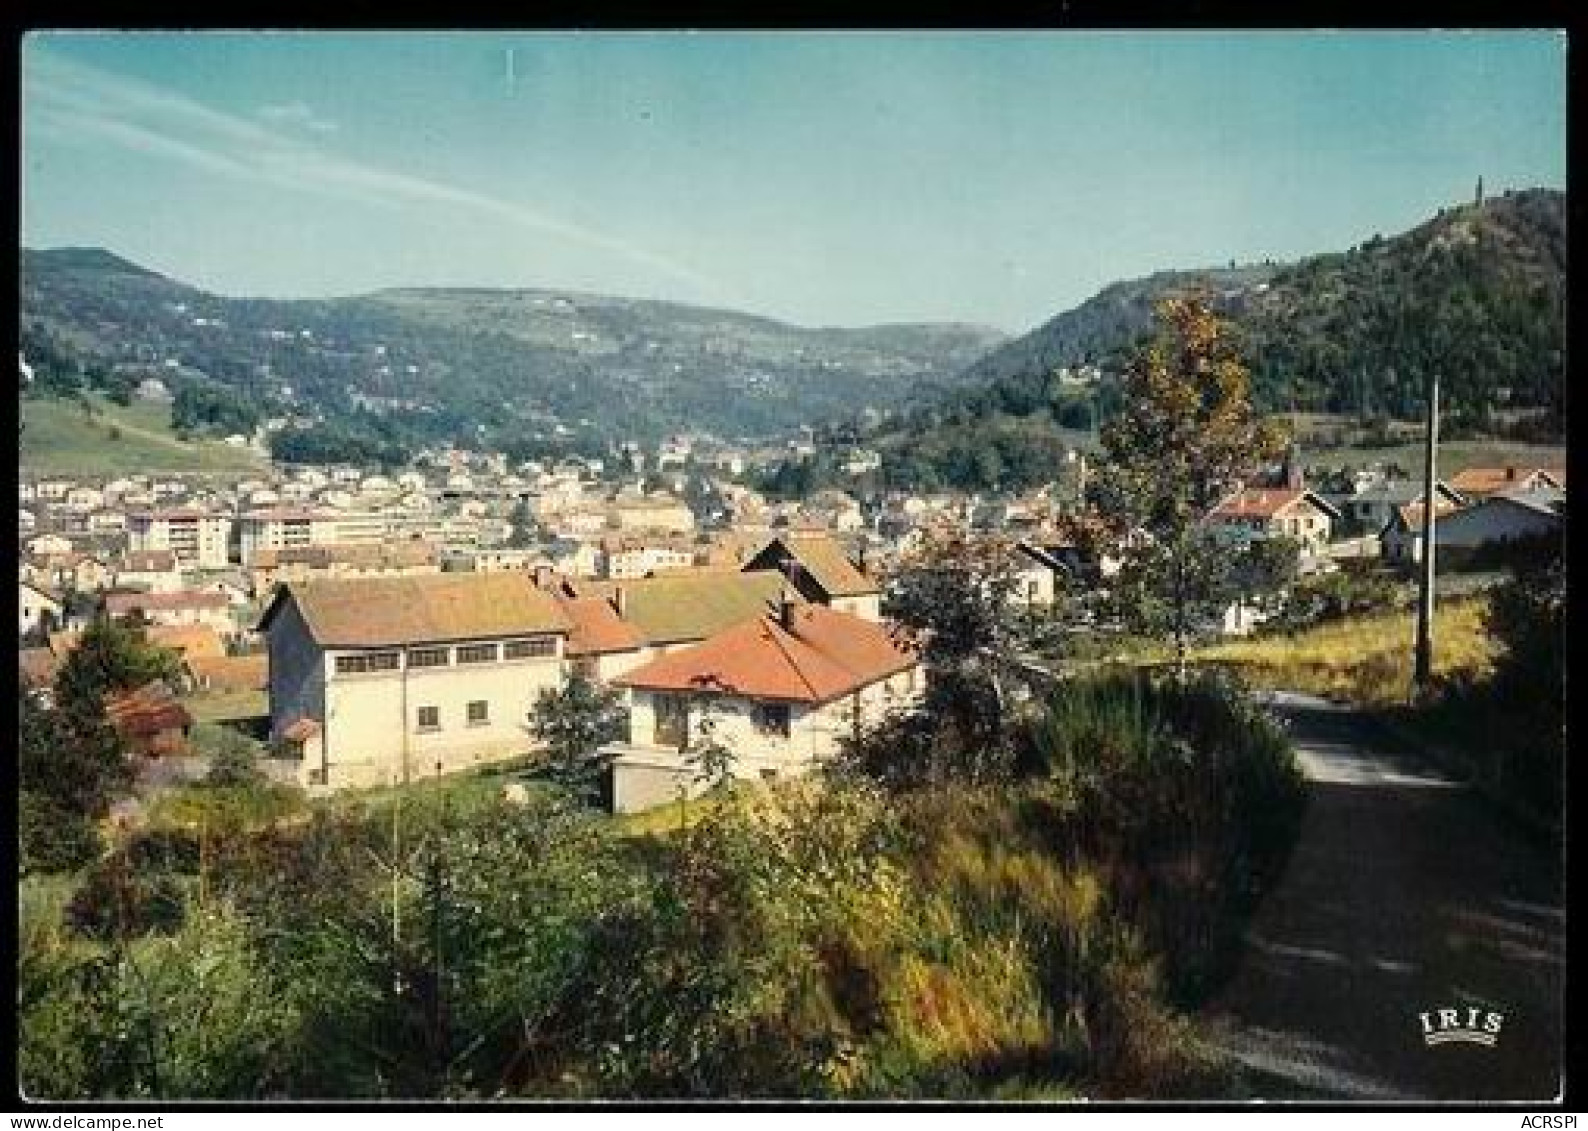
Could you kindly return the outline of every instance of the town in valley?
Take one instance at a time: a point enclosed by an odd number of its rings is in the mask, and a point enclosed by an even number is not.
[[[1168,91],[1222,91],[1223,58],[1190,37],[962,37],[963,71],[928,37],[591,36],[33,35],[24,50],[25,194],[19,323],[19,1087],[23,1101],[772,1099],[1078,1101],[1557,1102],[1563,1086],[1564,566],[1567,476],[1563,34],[1211,37],[1252,63],[1252,89],[1221,110],[1271,156],[1277,119],[1323,131],[1360,172],[1397,122],[1422,148],[1357,203],[1222,180],[1276,167],[1233,146],[1202,201],[1148,204],[1152,232],[1087,189],[1039,240],[1019,217],[1059,162],[976,93],[1026,75],[1032,100],[1083,98],[1056,60],[1158,60],[1164,76],[1114,128],[1184,140]],[[1481,65],[1497,106],[1458,156],[1410,89],[1384,124],[1255,96],[1395,49],[1437,90]],[[924,185],[911,227],[945,266],[900,249],[900,204],[833,203],[769,139],[893,193],[949,155],[977,186],[1010,170],[1009,217],[965,245],[961,194]],[[405,66],[424,97],[413,128],[319,73]],[[711,179],[732,173],[792,210],[801,185],[814,202],[785,233]],[[710,91],[754,57],[742,131],[700,148],[724,107]],[[937,81],[919,105],[896,100],[862,59]],[[395,158],[431,147],[478,174],[468,185]],[[652,154],[656,203],[624,190],[629,148]],[[810,67],[833,87],[792,103],[774,82]],[[545,169],[498,149],[494,131],[544,147]],[[281,215],[278,196],[325,206],[324,227]],[[407,36],[439,52],[429,78],[399,55]],[[219,237],[196,248],[166,194]],[[87,186],[123,172],[129,202]],[[1249,202],[1250,232],[1220,202]]]

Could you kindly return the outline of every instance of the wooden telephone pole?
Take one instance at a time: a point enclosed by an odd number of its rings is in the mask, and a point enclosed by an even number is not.
[[[1432,687],[1433,621],[1435,598],[1435,492],[1437,457],[1438,409],[1439,382],[1436,372],[1431,374],[1429,384],[1428,415],[1425,440],[1425,465],[1422,524],[1422,556],[1415,659],[1415,686],[1417,691],[1426,692]]]

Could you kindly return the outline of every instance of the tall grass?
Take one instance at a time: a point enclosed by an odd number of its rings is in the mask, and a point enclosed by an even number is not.
[[[1059,827],[1066,852],[1097,862],[1117,908],[1142,929],[1149,946],[1163,955],[1167,992],[1181,1004],[1193,1004],[1219,983],[1237,952],[1241,919],[1281,867],[1297,826],[1304,796],[1299,772],[1286,737],[1227,678],[1210,675],[1187,685],[1134,672],[1115,672],[1072,682],[1052,697],[1047,713],[1029,727],[1027,762],[1048,772],[1065,799]]]
[[[1226,642],[1200,651],[1198,660],[1234,667],[1252,685],[1307,692],[1372,707],[1405,701],[1411,696],[1416,617],[1414,612],[1398,611],[1332,622],[1290,634]],[[1434,674],[1443,678],[1482,676],[1491,669],[1496,651],[1484,624],[1485,600],[1466,598],[1437,605],[1434,626]]]

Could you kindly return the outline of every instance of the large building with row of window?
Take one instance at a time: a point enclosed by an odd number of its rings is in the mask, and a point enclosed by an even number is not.
[[[402,782],[522,754],[534,745],[528,729],[529,714],[541,692],[562,685],[565,644],[571,625],[556,601],[521,573],[451,574],[316,581],[282,586],[264,613],[260,627],[269,637],[271,739],[300,759],[302,784],[333,788]]]

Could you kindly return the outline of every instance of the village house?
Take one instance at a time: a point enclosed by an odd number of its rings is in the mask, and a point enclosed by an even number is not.
[[[1409,479],[1379,481],[1371,484],[1340,501],[1337,505],[1342,514],[1360,530],[1376,534],[1382,532],[1395,519],[1397,511],[1407,506],[1421,503],[1423,498],[1422,481]],[[1466,501],[1461,494],[1442,481],[1435,481],[1435,493],[1440,500],[1435,510],[1450,509],[1464,505]]]
[[[1500,468],[1466,468],[1451,478],[1450,485],[1467,503],[1501,492],[1531,491],[1540,488],[1565,489],[1565,475],[1564,469],[1507,467]]]
[[[151,625],[176,626],[205,625],[224,635],[234,634],[238,628],[232,617],[228,598],[221,593],[182,590],[168,593],[112,592],[104,594],[103,605],[105,613],[116,619],[138,613]]]
[[[645,637],[637,627],[619,617],[612,599],[599,596],[575,598],[554,594],[571,627],[567,643],[566,654],[573,670],[596,682],[608,683],[643,663],[649,654]]]
[[[445,551],[441,558],[441,569],[448,572],[470,572],[487,573],[512,571],[533,573],[538,568],[551,566],[550,557],[540,549],[501,547],[483,548],[456,548]]]
[[[852,562],[841,546],[830,536],[819,534],[812,536],[781,535],[772,539],[743,566],[744,572],[773,571],[785,577],[803,598],[869,620],[880,619],[880,590],[877,584]]]
[[[112,534],[125,533],[129,521],[124,511],[113,509],[94,511],[86,516],[85,527],[90,534]]]
[[[131,587],[154,593],[166,593],[178,591],[182,586],[182,576],[174,553],[169,550],[133,550],[125,553],[121,565],[114,571],[113,584],[119,587]]]
[[[307,786],[332,788],[386,784],[522,755],[534,746],[527,722],[541,692],[561,686],[564,648],[571,625],[555,600],[518,572],[308,581],[281,586],[260,620],[259,630],[268,637],[271,738],[301,756],[300,781]]]
[[[859,502],[844,492],[833,490],[824,490],[816,493],[806,500],[801,509],[804,515],[840,534],[853,533],[865,529],[866,522]]]
[[[1011,602],[1031,608],[1050,608],[1055,602],[1059,589],[1072,572],[1073,565],[1038,545],[1023,541],[1016,543],[1013,570],[1013,588],[1010,596]]]
[[[695,552],[693,546],[684,541],[630,536],[607,536],[600,540],[599,576],[617,580],[645,577],[653,573],[692,567],[695,563]]]
[[[61,623],[62,607],[60,600],[52,593],[37,585],[25,581],[20,583],[19,610],[19,636],[34,636],[51,631]]]
[[[73,552],[75,546],[71,540],[54,533],[46,533],[29,539],[25,544],[26,551],[29,556],[37,559],[52,558]]]
[[[53,562],[57,584],[84,593],[98,592],[112,584],[113,571],[104,559],[94,554],[73,552],[62,556]]]
[[[1420,492],[1416,501],[1398,506],[1379,534],[1382,558],[1389,562],[1405,565],[1419,563],[1422,559],[1424,510]],[[1459,509],[1458,505],[1441,496],[1434,510],[1435,522]]]
[[[1254,541],[1283,537],[1296,541],[1304,558],[1321,554],[1331,538],[1332,526],[1343,517],[1334,506],[1314,491],[1304,488],[1247,488],[1236,492],[1217,505],[1207,517],[1207,528],[1214,539],[1226,545],[1244,546]]]
[[[248,592],[255,597],[265,597],[277,584],[304,581],[316,578],[413,576],[441,573],[441,557],[439,547],[420,539],[387,543],[335,543],[279,548],[257,548],[253,552],[248,574]]]
[[[676,799],[680,792],[696,796],[707,786],[692,759],[708,740],[730,752],[733,777],[765,781],[804,775],[837,755],[844,738],[914,704],[925,689],[919,657],[896,642],[882,624],[816,605],[801,605],[789,598],[774,611],[737,624],[697,644],[655,659],[618,677],[614,683],[627,690],[630,711],[628,740],[603,748],[613,765],[613,808],[620,813],[643,810]]]
[[[64,510],[81,514],[86,514],[104,506],[104,493],[99,489],[85,485],[78,485],[70,489],[62,500],[60,506]]]
[[[128,548],[135,551],[170,550],[184,568],[224,568],[228,563],[233,520],[228,515],[192,509],[173,509],[137,512],[127,515]]]
[[[691,533],[695,528],[695,519],[691,510],[680,499],[666,495],[649,495],[641,497],[621,497],[613,501],[606,509],[608,525],[620,531],[631,532],[664,532]]]

